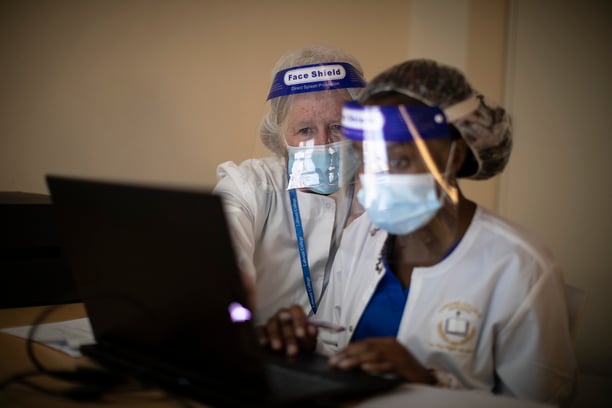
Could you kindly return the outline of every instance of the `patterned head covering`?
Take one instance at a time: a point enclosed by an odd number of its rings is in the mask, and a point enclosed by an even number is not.
[[[427,105],[443,108],[460,107],[456,115],[448,115],[448,120],[459,132],[471,150],[472,157],[468,157],[459,172],[458,177],[481,180],[490,178],[500,173],[506,167],[512,148],[512,130],[510,117],[503,107],[496,105],[474,90],[460,71],[452,67],[428,59],[415,59],[398,64],[381,73],[371,80],[361,94],[359,99],[362,103],[377,94],[391,91],[403,94],[418,100]]]

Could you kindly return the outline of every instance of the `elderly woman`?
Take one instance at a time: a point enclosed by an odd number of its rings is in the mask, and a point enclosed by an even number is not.
[[[544,246],[526,231],[472,202],[462,194],[457,180],[461,176],[482,181],[503,171],[511,150],[511,129],[508,114],[476,92],[458,70],[429,60],[410,60],[386,70],[371,81],[360,98],[362,104],[346,103],[343,113],[344,132],[362,156],[358,199],[366,214],[353,221],[345,230],[326,294],[316,318],[342,327],[336,331],[317,329],[298,306],[282,310],[261,330],[261,341],[290,354],[315,349],[330,355],[330,364],[339,368],[393,373],[411,381],[457,388],[484,390],[517,398],[553,402],[564,401],[572,391],[576,363],[569,326],[562,271]]]
[[[280,306],[296,303],[309,312],[315,312],[328,277],[340,227],[336,228],[346,217],[340,213],[346,209],[337,196],[342,146],[341,115],[343,102],[354,99],[365,83],[359,62],[352,56],[336,48],[325,46],[309,46],[289,52],[280,58],[272,71],[273,81],[269,94],[270,110],[263,120],[260,129],[261,140],[275,155],[271,157],[248,160],[239,165],[232,162],[223,163],[217,168],[218,182],[214,191],[222,195],[233,236],[240,270],[255,284],[255,322],[265,322]]]

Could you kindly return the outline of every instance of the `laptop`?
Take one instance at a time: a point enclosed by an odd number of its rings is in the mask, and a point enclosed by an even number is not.
[[[145,383],[216,406],[297,406],[301,404],[332,406],[347,399],[352,400],[391,389],[400,383],[400,379],[368,374],[361,371],[341,371],[328,366],[326,357],[311,353],[291,358],[259,347],[249,313],[246,293],[237,267],[221,199],[210,191],[165,186],[48,175],[46,179],[51,194],[62,246],[73,274],[77,290],[84,303],[97,343],[82,348],[83,353],[105,366],[125,373]]]

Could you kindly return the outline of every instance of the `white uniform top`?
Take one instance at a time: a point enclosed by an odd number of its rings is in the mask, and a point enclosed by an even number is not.
[[[569,329],[563,277],[560,269],[546,249],[525,231],[481,208],[477,208],[474,218],[465,235],[453,252],[437,265],[414,269],[407,301],[396,338],[426,367],[439,370],[450,385],[460,388],[485,390],[518,398],[545,401],[560,401],[571,392],[577,365]],[[333,353],[348,344],[353,331],[385,271],[380,256],[387,233],[372,226],[366,216],[361,216],[346,228],[332,271],[329,285],[316,318],[344,325],[349,330],[336,334],[320,330],[318,350],[326,354]]]
[[[304,282],[287,184],[287,173],[285,159],[278,157],[247,160],[238,166],[232,162],[225,162],[217,168],[218,182],[214,191],[222,195],[240,269],[254,278],[256,287],[255,325],[263,323],[281,307],[299,303],[308,313],[311,309]],[[330,249],[335,215],[335,201],[331,197],[297,191],[297,197],[315,297],[318,301],[322,287],[325,267]]]

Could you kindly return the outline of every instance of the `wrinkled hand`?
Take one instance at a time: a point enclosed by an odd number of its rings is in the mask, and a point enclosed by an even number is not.
[[[340,369],[347,370],[358,368],[364,371],[372,373],[389,373],[398,375],[410,382],[414,382],[430,384],[435,384],[436,380],[433,374],[419,363],[409,350],[392,337],[387,337],[383,338],[370,338],[352,343],[334,355],[330,357],[329,361],[332,366]]]
[[[317,328],[308,322],[306,314],[300,306],[296,305],[287,308],[280,309],[276,314],[271,317],[265,325],[256,327],[256,330],[260,345],[264,347],[268,347],[275,351],[284,351],[287,355],[294,356],[302,352],[311,352],[315,350],[318,332]]]

